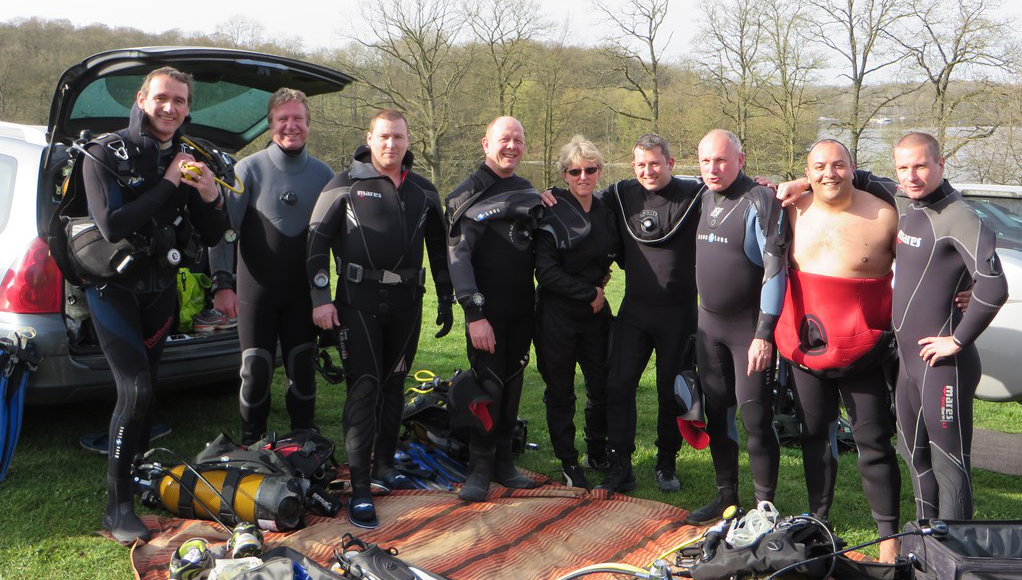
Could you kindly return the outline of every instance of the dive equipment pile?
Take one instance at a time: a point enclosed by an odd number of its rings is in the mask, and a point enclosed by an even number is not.
[[[329,488],[338,473],[333,456],[334,444],[313,429],[293,431],[279,439],[271,434],[248,448],[235,445],[224,433],[217,437],[190,463],[166,448],[154,448],[136,460],[133,475],[135,491],[150,508],[159,506],[181,517],[215,520],[225,528],[245,522],[273,531],[291,530],[301,526],[303,513],[308,509],[319,515],[334,516],[340,509],[340,499]],[[177,465],[169,466],[149,460],[155,453],[167,453],[179,461]]]
[[[618,563],[605,563],[590,565],[562,576],[556,580],[571,580],[596,573],[613,573],[645,579],[694,578],[698,580],[772,580],[776,579],[823,580],[829,578],[848,580],[867,578],[894,580],[910,580],[913,576],[913,558],[899,558],[893,565],[854,561],[843,555],[888,539],[911,535],[922,536],[939,536],[947,533],[947,525],[935,519],[927,528],[910,530],[851,547],[833,533],[825,522],[808,515],[781,517],[771,503],[765,501],[743,516],[734,505],[726,509],[724,519],[700,535],[673,548],[658,557],[646,568]]]
[[[489,383],[476,381],[473,372],[456,369],[449,379],[445,379],[428,370],[415,371],[413,377],[417,384],[406,388],[402,421],[405,431],[402,439],[420,443],[435,453],[441,454],[460,463],[467,463],[469,454],[468,445],[471,428],[487,432],[494,426],[489,408],[499,405],[500,393],[488,390]],[[534,449],[538,446],[528,442],[528,421],[519,417],[513,429],[511,443],[512,453],[517,456],[527,449]]]
[[[411,566],[397,557],[398,551],[394,548],[383,548],[348,534],[342,537],[340,549],[333,548],[334,561],[328,568],[320,565],[304,554],[290,547],[276,547],[265,551],[261,540],[243,555],[231,550],[235,536],[246,533],[242,524],[233,530],[231,541],[216,545],[201,537],[187,539],[173,553],[169,566],[170,580],[447,580],[439,575]]]
[[[5,480],[20,435],[26,387],[30,376],[37,368],[42,359],[37,355],[32,338],[36,335],[32,332],[17,332],[11,337],[0,338],[0,481]]]

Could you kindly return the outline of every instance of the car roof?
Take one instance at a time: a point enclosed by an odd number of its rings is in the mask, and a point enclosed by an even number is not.
[[[956,183],[952,185],[965,196],[978,196],[1008,198],[1018,198],[1022,197],[1022,186],[1005,185]]]
[[[230,151],[238,151],[267,130],[266,107],[269,95],[284,86],[304,91],[309,96],[339,91],[352,81],[352,77],[328,67],[282,56],[235,49],[204,47],[142,47],[109,51],[91,56],[66,70],[58,82],[52,103],[47,130],[50,142],[71,143],[84,129],[99,134],[125,128],[137,93],[146,73],[167,65],[193,75],[195,82],[189,122],[184,129],[189,135],[207,139]]]
[[[45,146],[47,144],[46,135],[46,127],[39,125],[27,125],[0,121],[0,136],[6,137],[33,144]]]

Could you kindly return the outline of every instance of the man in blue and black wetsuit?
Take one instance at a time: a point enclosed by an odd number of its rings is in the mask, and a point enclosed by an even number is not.
[[[748,435],[747,449],[755,483],[756,501],[773,501],[779,462],[779,444],[772,426],[772,392],[764,372],[773,358],[773,334],[784,296],[786,273],[784,216],[771,188],[759,185],[742,172],[744,157],[739,139],[729,131],[713,130],[702,139],[697,151],[703,181],[707,191],[703,191],[696,240],[696,278],[700,299],[697,340],[697,360],[718,493],[715,501],[691,512],[686,521],[700,526],[720,518],[727,506],[738,505],[738,461],[739,445],[735,414],[739,409]]]
[[[309,154],[305,146],[311,121],[306,96],[300,91],[283,87],[271,97],[268,104],[268,118],[272,139],[270,146],[238,162],[236,174],[245,187],[244,193],[229,195],[228,208],[238,237],[237,294],[235,290],[235,247],[225,242],[210,251],[215,308],[228,316],[237,317],[242,360],[239,400],[242,426],[241,443],[247,445],[255,442],[266,432],[271,403],[271,388],[277,344],[279,339],[287,379],[285,395],[291,430],[314,427],[316,384],[314,366],[316,330],[311,317],[312,305],[304,267],[309,220],[321,190],[335,174],[326,164]]]
[[[444,228],[440,199],[432,183],[410,170],[413,165],[407,121],[402,113],[390,109],[381,111],[371,121],[365,144],[354,151],[351,168],[328,182],[313,211],[309,228],[307,274],[311,289],[313,322],[325,331],[339,326],[340,352],[345,368],[347,391],[343,417],[346,449],[351,473],[352,495],[348,505],[349,520],[356,526],[370,529],[379,525],[370,492],[373,475],[390,488],[410,488],[410,481],[393,467],[400,429],[405,379],[417,349],[421,323],[425,271],[422,266],[424,241],[438,300],[438,338],[448,334],[452,323],[452,289],[446,261]],[[335,298],[330,296],[330,252],[336,261],[337,287]]]
[[[177,265],[164,257],[175,249],[194,261],[200,244],[210,246],[218,242],[226,228],[227,217],[222,196],[208,168],[189,154],[180,152],[182,129],[192,102],[192,76],[166,66],[147,75],[131,110],[128,128],[117,133],[119,141],[90,145],[84,161],[83,174],[89,212],[106,241],[132,240],[137,248],[150,247],[144,255],[137,255],[129,270],[103,285],[86,288],[85,294],[100,345],[114,376],[118,397],[110,424],[107,480],[108,500],[103,525],[121,544],[148,540],[151,534],[134,512],[130,474],[134,457],[148,449],[155,384],[160,357],[177,314]],[[130,163],[133,179],[124,186],[116,170],[120,158]]]
[[[980,359],[974,342],[995,317],[1008,295],[1007,283],[995,249],[995,236],[957,191],[943,178],[944,162],[938,141],[926,133],[908,133],[894,147],[895,167],[902,194],[897,197],[900,215],[893,300],[894,327],[899,345],[900,369],[896,391],[896,401],[900,447],[912,477],[918,518],[969,519],[973,516],[973,493],[971,484],[970,455],[972,436],[972,400],[981,375]],[[971,285],[974,294],[964,315],[954,304],[955,294]]]

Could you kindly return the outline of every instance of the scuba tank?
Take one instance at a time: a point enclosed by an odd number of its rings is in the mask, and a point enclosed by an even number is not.
[[[137,466],[134,477],[136,491],[146,506],[161,507],[180,517],[215,520],[229,527],[247,521],[269,531],[282,531],[299,528],[310,484],[308,480],[291,476],[259,473],[239,468],[197,465],[193,466],[179,465],[166,469],[159,462]]]

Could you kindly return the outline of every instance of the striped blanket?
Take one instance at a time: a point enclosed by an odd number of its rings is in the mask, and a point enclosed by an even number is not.
[[[327,566],[346,532],[385,548],[394,547],[405,562],[455,580],[552,579],[583,566],[604,562],[617,562],[646,567],[663,552],[700,533],[702,529],[683,524],[687,511],[668,505],[599,491],[591,493],[550,483],[534,490],[511,490],[492,484],[487,503],[460,502],[454,492],[417,490],[399,491],[375,499],[381,524],[377,530],[362,530],[351,525],[342,511],[339,518],[307,517],[307,526],[294,532],[265,534],[267,547],[288,546]],[[228,534],[211,522],[145,516],[144,521],[154,532],[153,540],[132,550],[131,559],[137,578],[144,580],[167,579],[171,553],[188,538],[203,537],[213,542],[226,541]]]

